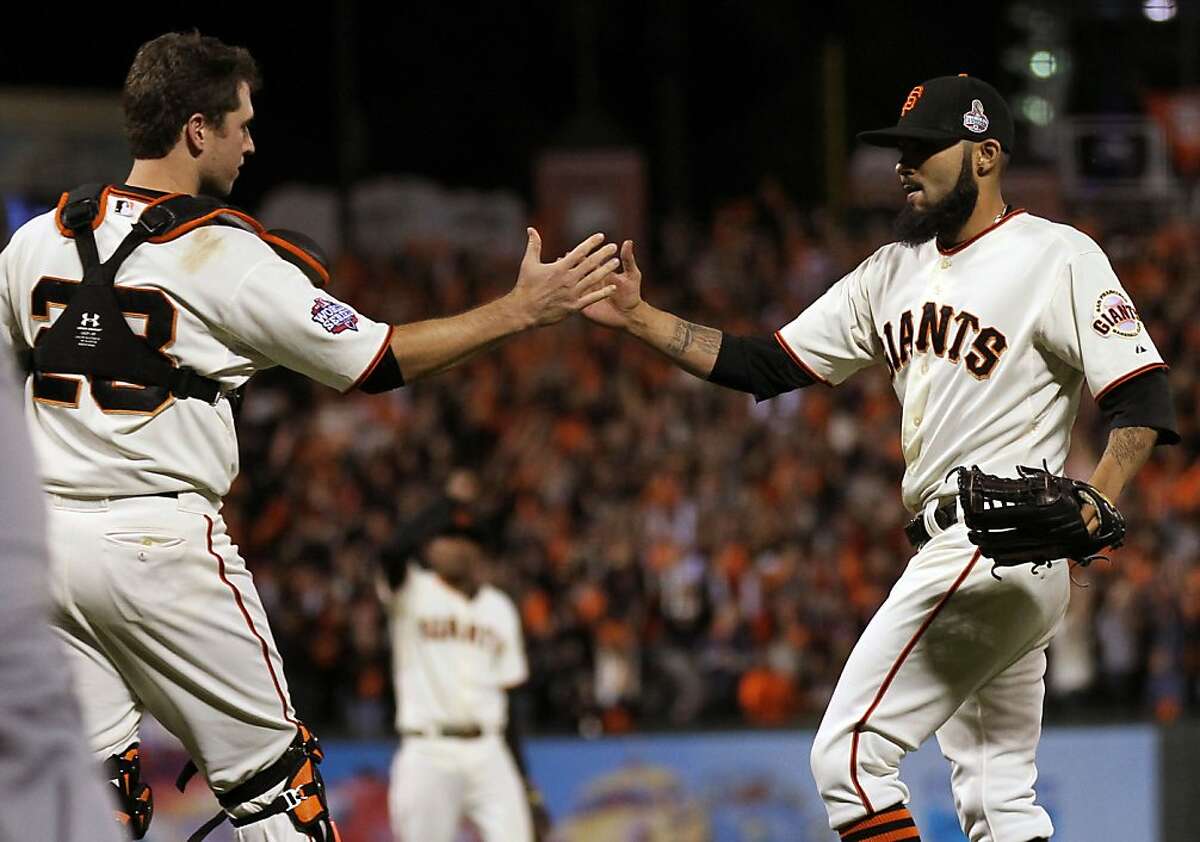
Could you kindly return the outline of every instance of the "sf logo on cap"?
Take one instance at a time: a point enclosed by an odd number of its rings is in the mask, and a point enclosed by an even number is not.
[[[916,85],[910,92],[902,107],[900,117],[904,117],[908,112],[914,108],[924,92],[924,85]]]

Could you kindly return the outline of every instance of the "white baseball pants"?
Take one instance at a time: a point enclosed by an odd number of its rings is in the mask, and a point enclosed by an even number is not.
[[[392,828],[397,842],[454,842],[461,819],[465,817],[474,824],[484,842],[533,842],[532,822],[527,798],[517,767],[502,736],[486,735],[475,739],[406,736],[393,761],[389,800]]]
[[[226,531],[216,503],[196,493],[186,493],[177,498],[150,497],[80,500],[48,495],[48,529],[52,559],[52,593],[58,609],[57,632],[66,645],[90,747],[101,761],[137,740],[142,712],[147,710],[180,740],[215,790],[223,792],[279,758],[297,733],[281,662],[251,576]]]
[[[909,792],[899,777],[900,759],[934,733],[952,766],[952,786],[960,823],[971,842],[1025,842],[1053,834],[1050,816],[1034,801],[1035,757],[1041,727],[1046,647],[1067,607],[1070,575],[1065,560],[1034,573],[1028,565],[998,570],[999,582],[992,576],[992,562],[979,556],[961,522],[934,536],[913,558],[849,656],[818,731],[812,753],[812,771],[835,830],[909,800]]]

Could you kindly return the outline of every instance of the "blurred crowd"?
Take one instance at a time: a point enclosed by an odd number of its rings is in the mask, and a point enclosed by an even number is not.
[[[577,320],[511,341],[453,372],[388,394],[341,396],[287,372],[270,372],[252,381],[240,423],[243,470],[224,511],[267,605],[299,712],[320,729],[359,735],[383,735],[391,726],[390,656],[385,614],[377,594],[379,549],[463,466],[478,473],[484,505],[503,517],[491,578],[515,598],[523,618],[532,675],[519,716],[541,731],[615,732],[646,728],[797,723],[820,715],[847,653],[911,555],[902,533],[897,403],[883,366],[868,370],[837,389],[816,386],[764,402],[693,379],[631,340]],[[1120,502],[1132,526],[1128,543],[1107,562],[1076,569],[1070,615],[1052,649],[1048,686],[1052,710],[1173,719],[1200,703],[1200,469],[1194,411],[1200,392],[1200,245],[1196,225],[1182,221],[1127,228],[1074,219],[1104,245],[1168,363],[1184,444],[1159,450]],[[646,299],[695,321],[742,333],[767,333],[781,326],[889,237],[889,216],[840,217],[799,209],[769,185],[755,195],[725,204],[704,225],[668,219],[641,254]],[[516,262],[429,241],[383,262],[343,255],[336,268],[333,292],[379,320],[406,321],[455,312],[505,292],[516,275]],[[1088,477],[1107,437],[1092,401],[1085,397],[1067,473]]]

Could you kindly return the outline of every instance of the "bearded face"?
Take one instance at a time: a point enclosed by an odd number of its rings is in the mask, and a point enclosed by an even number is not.
[[[971,167],[971,145],[963,143],[960,155],[953,156],[953,146],[917,160],[925,150],[901,149],[902,156],[898,171],[907,196],[905,207],[898,213],[894,225],[897,240],[910,247],[920,245],[935,237],[952,242],[974,212],[980,192]],[[946,159],[957,159],[957,173]]]

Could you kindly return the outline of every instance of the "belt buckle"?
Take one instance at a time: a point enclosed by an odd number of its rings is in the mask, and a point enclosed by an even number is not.
[[[439,726],[437,730],[442,737],[457,739],[475,739],[483,735],[483,728],[475,722],[470,724],[456,724]]]
[[[960,519],[960,515],[957,495],[941,500],[934,513],[934,520],[943,531],[958,523]],[[940,513],[944,513],[949,520],[944,524],[938,516]]]

